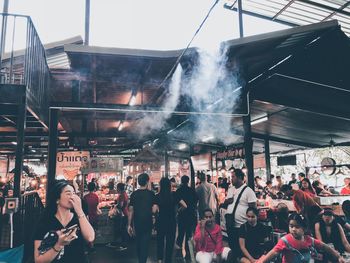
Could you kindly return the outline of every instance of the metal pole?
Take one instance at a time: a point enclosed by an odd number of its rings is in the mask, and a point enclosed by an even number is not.
[[[4,0],[3,9],[2,22],[1,35],[0,42],[1,40],[0,47],[0,70],[2,66],[2,56],[5,52],[6,31],[7,27],[7,16],[9,5],[9,0]],[[0,77],[1,78],[1,75]],[[1,79],[0,80],[1,82]]]
[[[21,201],[21,179],[23,166],[24,146],[24,142],[26,123],[26,86],[20,86],[24,88],[21,91],[21,102],[18,106],[17,122],[17,126],[16,153],[15,162],[14,185],[14,197],[18,197],[20,203]],[[11,235],[14,238],[15,244],[21,243],[23,230],[19,213],[16,213],[13,224],[15,224],[15,231],[13,234],[13,228]]]
[[[238,10],[239,26],[240,37],[241,39],[244,35],[243,28],[243,21],[242,6],[242,0],[238,0]]]
[[[13,240],[14,236],[13,221],[13,213],[11,213],[9,214],[10,218],[10,248],[13,248]]]
[[[9,0],[4,0],[3,11],[4,14],[7,14],[8,13],[9,5]]]
[[[169,178],[169,159],[167,150],[167,146],[165,149],[164,156],[164,162],[165,168],[164,177]]]
[[[244,137],[244,139],[245,161],[247,170],[248,182],[248,186],[252,188],[254,191],[254,174],[253,153],[253,143],[251,129],[251,121],[250,114],[247,116],[243,117]]]
[[[84,45],[89,45],[89,37],[90,21],[90,0],[86,0],[85,3],[86,3],[85,10],[85,40]]]
[[[194,190],[195,186],[195,172],[193,164],[191,157],[193,154],[193,145],[190,145],[190,154],[189,158],[190,166],[190,174],[191,184],[191,188],[193,188]]]
[[[80,101],[80,81],[78,80],[73,80],[71,81],[72,85],[72,102],[79,103]]]
[[[26,90],[25,86],[23,86],[21,103],[18,107],[17,124],[16,155],[15,159],[15,163],[14,186],[14,196],[19,198],[20,200],[21,193],[20,189],[23,164],[24,146],[24,142],[26,123]]]
[[[265,158],[266,172],[267,180],[270,180],[271,178],[271,171],[270,154],[270,146],[269,141],[270,140],[266,139],[264,141],[265,147],[264,145],[265,153]]]
[[[56,109],[50,109],[49,116],[49,142],[48,163],[48,174],[47,183],[46,190],[47,188],[46,195],[46,200],[48,200],[47,198],[50,191],[51,186],[55,179],[56,175],[56,161],[57,157],[58,137],[58,110]]]

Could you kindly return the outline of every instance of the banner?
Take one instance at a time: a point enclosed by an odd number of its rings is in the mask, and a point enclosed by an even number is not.
[[[231,160],[239,158],[239,159],[243,159],[245,155],[243,145],[242,146],[232,147],[226,150],[221,152],[217,152],[216,158],[218,159],[216,160]]]
[[[68,151],[66,152],[58,152],[57,154],[56,165],[56,177],[63,177],[68,180],[73,180],[80,172],[81,167],[85,165],[88,161],[90,157],[90,155],[89,151]]]
[[[113,172],[121,172],[123,169],[123,158],[112,157],[110,158],[90,158],[81,169],[82,173],[86,174],[88,173],[92,173]]]

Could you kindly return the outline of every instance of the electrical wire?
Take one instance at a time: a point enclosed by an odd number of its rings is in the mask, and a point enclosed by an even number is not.
[[[213,10],[220,0],[215,0],[214,4],[212,5],[207,14],[201,23],[189,42],[186,47],[178,57],[172,68],[171,68],[169,72],[161,83],[158,87],[158,89],[159,91],[162,87],[164,89],[163,85],[164,85],[169,78],[173,73],[175,70],[181,59],[184,55],[191,45],[193,41],[202,28],[205,22],[206,22],[210,15]],[[152,101],[158,98],[154,98],[154,97],[150,100]],[[158,91],[157,93],[156,96],[158,95]]]

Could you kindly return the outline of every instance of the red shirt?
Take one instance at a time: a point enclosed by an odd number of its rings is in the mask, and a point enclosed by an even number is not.
[[[345,188],[342,188],[340,194],[343,195],[350,195],[350,189],[347,188],[347,187],[343,187]]]
[[[124,216],[128,216],[128,196],[126,192],[124,192],[120,194],[119,193],[116,199],[115,200],[115,204],[120,208],[122,208],[122,211]]]
[[[205,237],[204,238],[204,242],[201,242],[201,235],[200,224],[201,223],[197,224],[194,236],[194,240],[196,245],[196,251],[210,252],[214,252],[216,254],[221,254],[223,250],[222,235],[220,226],[217,224],[215,224],[214,228],[210,230],[208,229],[207,229],[212,237],[211,239],[206,229],[204,232]],[[212,238],[215,240],[216,244],[213,242]]]
[[[295,239],[291,234],[286,234],[285,237],[290,245],[292,247],[298,250],[308,249],[308,248],[312,247],[312,240],[310,236],[309,235],[305,235],[303,240],[304,241]],[[295,253],[290,250],[285,242],[284,242],[281,238],[273,249],[277,252],[282,254],[283,255],[282,259],[282,263],[294,262]],[[314,239],[314,248],[318,251],[321,247],[321,241]]]
[[[95,223],[96,222],[98,217],[97,212],[97,208],[99,203],[99,199],[97,194],[93,192],[90,192],[90,193],[84,196],[84,201],[87,203],[88,207],[88,212],[89,220],[91,223]]]

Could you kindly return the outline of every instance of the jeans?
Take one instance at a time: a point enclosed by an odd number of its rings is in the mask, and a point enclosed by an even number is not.
[[[239,228],[231,227],[230,227],[227,229],[228,239],[229,246],[232,251],[233,256],[234,258],[241,257],[241,252],[239,244]]]
[[[120,236],[120,245],[122,246],[126,246],[128,239],[129,241],[129,236],[127,232],[127,224],[128,218],[125,216],[117,216],[114,221],[115,235],[115,236],[114,240],[117,241]]]
[[[163,226],[158,228],[157,231],[157,259],[159,260],[163,260],[164,258],[164,263],[170,263],[172,260],[173,251],[174,247],[175,239],[176,227],[176,223],[174,222],[167,226]],[[164,255],[164,243],[166,244],[165,247],[165,258]]]
[[[149,247],[149,245],[151,241],[151,235],[152,229],[146,230],[139,229],[139,231],[136,227],[136,236],[135,236],[138,259],[138,262],[141,263],[145,263],[147,262]]]
[[[193,236],[193,233],[195,229],[196,224],[196,220],[195,216],[181,215],[179,215],[178,218],[178,236],[176,242],[176,244],[180,247],[182,247],[183,240],[186,233],[185,245],[186,255],[190,255],[189,254],[188,240]]]

